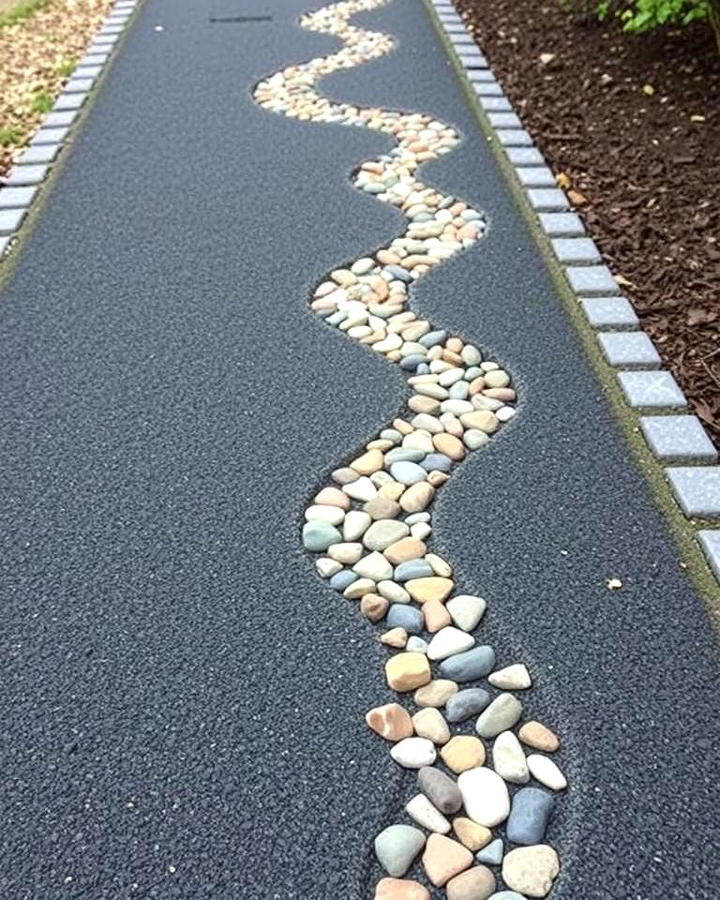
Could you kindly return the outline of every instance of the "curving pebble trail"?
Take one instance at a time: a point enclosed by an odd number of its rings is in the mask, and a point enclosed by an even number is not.
[[[451,900],[516,900],[548,896],[561,869],[557,853],[544,839],[557,794],[566,788],[566,779],[551,756],[559,747],[558,737],[541,722],[523,720],[522,692],[532,687],[526,666],[510,659],[498,667],[493,649],[475,638],[487,605],[483,598],[458,592],[451,564],[430,550],[432,501],[465,454],[482,448],[516,412],[511,376],[495,362],[484,359],[479,348],[417,316],[407,305],[413,282],[480,240],[486,227],[483,215],[461,200],[422,183],[415,175],[422,163],[452,151],[460,139],[454,128],[427,115],[333,102],[314,89],[321,76],[383,56],[394,47],[390,36],[348,24],[352,14],[382,6],[389,0],[347,0],[301,17],[302,28],[337,36],[344,46],[337,53],[289,66],[256,84],[253,97],[261,107],[299,120],[357,126],[393,135],[397,146],[388,153],[362,163],[353,176],[355,187],[401,210],[408,222],[403,234],[369,255],[328,273],[313,291],[309,307],[326,322],[403,369],[411,389],[406,412],[368,442],[355,459],[333,471],[305,511],[302,538],[305,549],[315,555],[316,572],[347,599],[358,602],[362,616],[383,629],[378,638],[390,651],[384,670],[389,688],[413,703],[388,702],[366,713],[367,725],[390,744],[390,754],[400,766],[417,771],[417,790],[405,807],[405,818],[375,835],[375,852],[386,874],[375,887],[375,900],[429,900],[428,888],[406,874],[419,871]]]

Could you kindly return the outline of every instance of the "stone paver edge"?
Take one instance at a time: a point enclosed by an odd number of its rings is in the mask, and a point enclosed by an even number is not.
[[[621,294],[618,284],[593,241],[587,236],[580,217],[574,212],[541,153],[515,113],[474,37],[467,31],[451,0],[426,0],[438,26],[468,82],[486,122],[513,171],[528,210],[532,214],[587,321],[594,330],[602,357],[615,371],[628,412],[639,420],[639,430],[655,460],[664,466],[664,478],[678,507],[694,527],[693,534],[715,578],[720,582],[720,528],[698,530],[699,525],[714,525],[720,517],[720,470],[717,453],[698,417],[686,413],[687,401],[671,373],[660,368],[660,358],[650,338],[642,330],[630,303]]]
[[[109,63],[142,0],[116,0],[101,26],[89,44],[84,55],[27,146],[24,152],[0,186],[0,273],[13,255],[9,251],[16,246],[23,230],[27,230],[30,210],[38,205],[38,198],[43,195],[51,173],[82,120],[82,112],[90,95],[109,68]]]

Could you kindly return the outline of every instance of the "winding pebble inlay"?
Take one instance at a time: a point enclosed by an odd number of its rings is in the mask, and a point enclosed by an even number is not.
[[[483,598],[458,593],[451,565],[428,547],[432,531],[429,509],[436,493],[467,453],[482,448],[515,413],[516,394],[509,374],[494,361],[484,360],[480,348],[433,325],[407,308],[412,282],[480,240],[486,227],[482,214],[461,200],[424,185],[415,175],[420,165],[452,151],[460,139],[454,128],[427,115],[330,101],[314,89],[321,76],[381,57],[394,47],[391,37],[349,24],[350,15],[382,6],[389,0],[346,0],[301,17],[301,27],[339,37],[344,46],[334,54],[287,67],[255,85],[254,98],[261,108],[301,120],[357,126],[393,135],[397,145],[390,152],[362,163],[352,177],[356,188],[400,209],[409,222],[404,233],[373,253],[327,274],[312,293],[309,307],[328,324],[401,367],[411,388],[406,415],[395,419],[348,464],[335,470],[304,513],[303,546],[315,555],[316,572],[347,599],[359,602],[362,615],[387,629],[378,637],[390,650],[385,673],[390,689],[413,697],[414,713],[393,700],[366,713],[368,727],[391,743],[390,754],[400,766],[418,770],[418,790],[404,808],[409,820],[388,827],[375,837],[375,852],[387,874],[376,886],[375,900],[423,900],[431,895],[420,882],[405,878],[419,855],[426,879],[453,900],[485,900],[497,890],[499,876],[514,897],[547,897],[560,870],[557,852],[543,841],[554,803],[553,794],[566,788],[565,776],[548,755],[560,747],[554,732],[538,722],[522,722],[523,705],[516,695],[532,687],[528,668],[516,662],[497,668],[493,648],[478,643],[474,635],[487,607]]]

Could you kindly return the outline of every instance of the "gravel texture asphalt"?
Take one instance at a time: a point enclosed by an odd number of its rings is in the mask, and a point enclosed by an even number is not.
[[[294,27],[305,1],[147,1],[81,131],[0,299],[3,385],[0,390],[2,627],[0,888],[9,900],[64,897],[242,900],[361,900],[372,895],[371,841],[379,828],[396,820],[413,787],[362,722],[365,709],[391,698],[381,676],[384,653],[355,609],[320,583],[299,547],[300,512],[317,482],[401,408],[403,379],[382,360],[333,332],[305,311],[309,289],[324,272],[377,246],[400,227],[397,213],[352,190],[346,179],[353,165],[391,145],[384,137],[354,129],[296,123],[258,110],[249,95],[252,84],[278,67],[332,50],[337,43]],[[512,371],[521,394],[520,412],[486,452],[475,453],[441,492],[434,515],[436,549],[454,563],[462,590],[481,593],[491,602],[485,633],[503,663],[523,657],[537,679],[527,706],[561,733],[570,788],[549,834],[565,862],[554,900],[714,900],[720,893],[720,858],[717,843],[718,654],[703,604],[678,565],[677,555],[581,351],[536,249],[511,199],[421,4],[396,0],[384,11],[357,17],[397,36],[398,51],[382,61],[326,79],[331,97],[432,112],[459,127],[467,139],[458,151],[424,168],[423,179],[463,196],[490,216],[490,234],[466,255],[443,266],[416,288],[416,308],[485,349]],[[208,19],[269,14],[272,21],[210,23]],[[604,587],[611,575],[623,579],[620,592]]]

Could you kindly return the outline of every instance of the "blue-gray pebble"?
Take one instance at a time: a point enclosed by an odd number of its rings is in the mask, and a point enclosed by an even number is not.
[[[460,683],[476,680],[485,676],[491,672],[495,665],[495,653],[490,646],[483,645],[461,653],[442,661],[440,668],[443,677]]]
[[[338,530],[330,523],[319,520],[314,520],[304,523],[302,536],[305,549],[315,552],[320,552],[325,550],[332,544],[342,542],[342,536]],[[423,479],[425,476],[425,472],[421,469],[423,473]]]
[[[438,453],[430,453],[422,459],[419,463],[425,471],[431,471],[435,470],[443,472],[449,472],[453,464],[452,460],[446,455]]]
[[[502,861],[504,854],[503,840],[499,838],[494,840],[477,852],[475,857],[477,861],[484,864],[499,865]]]
[[[534,787],[527,787],[519,790],[513,797],[511,811],[507,823],[506,832],[508,840],[514,843],[527,846],[542,843],[553,808],[553,798],[546,792]]]
[[[478,714],[486,707],[490,700],[489,692],[481,688],[469,688],[461,691],[450,697],[445,706],[445,718],[452,723],[462,722]]]
[[[424,618],[422,612],[418,609],[408,605],[395,603],[391,605],[386,618],[386,624],[390,627],[402,627],[410,634],[419,634],[423,631],[424,623]]]
[[[444,330],[437,330],[429,332],[421,337],[419,341],[421,345],[429,348],[431,347],[445,342],[448,333]]]
[[[346,569],[338,572],[330,578],[330,585],[334,590],[343,591],[358,578],[358,574]]]
[[[429,577],[434,574],[432,567],[424,560],[416,559],[402,563],[395,568],[394,579],[399,582],[407,581],[414,578]]]
[[[390,467],[390,473],[393,479],[402,484],[411,485],[426,480],[427,473],[422,467],[413,462],[405,461],[401,461],[392,464]]]

